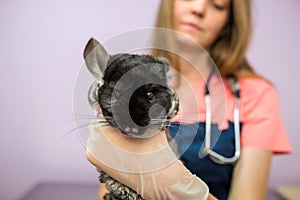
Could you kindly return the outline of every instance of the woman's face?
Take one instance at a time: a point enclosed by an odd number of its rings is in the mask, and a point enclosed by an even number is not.
[[[186,35],[201,45],[206,49],[209,49],[214,42],[218,37],[226,24],[230,9],[230,0],[174,0],[174,6],[173,10],[174,16],[174,29]]]

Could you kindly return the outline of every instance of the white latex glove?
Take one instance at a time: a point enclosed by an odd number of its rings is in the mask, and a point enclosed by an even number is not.
[[[105,172],[115,179],[131,188],[139,193],[143,198],[147,199],[197,199],[202,200],[208,198],[209,192],[207,185],[200,179],[191,173],[175,155],[169,146],[167,140],[165,133],[162,131],[150,138],[130,138],[125,136],[116,129],[109,126],[93,125],[89,125],[89,136],[86,143],[87,147],[86,151],[87,159],[97,168]]]

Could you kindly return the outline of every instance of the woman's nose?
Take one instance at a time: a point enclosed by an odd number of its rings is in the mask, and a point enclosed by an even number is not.
[[[195,14],[199,16],[203,16],[205,13],[207,4],[207,0],[192,0],[191,3],[191,7],[193,14]]]

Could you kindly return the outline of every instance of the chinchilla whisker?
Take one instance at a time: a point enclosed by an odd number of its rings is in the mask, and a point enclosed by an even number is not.
[[[199,118],[192,117],[188,118],[184,117],[186,118],[183,118],[182,122],[183,121],[187,123],[195,123],[199,122]],[[175,121],[173,122],[177,122],[179,121]]]
[[[159,121],[155,122],[150,122],[149,125],[156,126],[158,126],[166,124],[166,122],[164,121]]]
[[[94,115],[89,115],[91,116],[85,115],[87,116],[73,116],[74,119],[93,119],[97,117]]]
[[[94,116],[96,114],[74,114],[72,115],[79,116]]]
[[[67,119],[63,121],[62,122],[61,120],[62,124],[70,123],[70,122],[74,123],[75,121],[75,123],[82,122],[89,122],[95,120],[97,120],[97,116],[96,115],[84,114],[63,114],[58,116],[64,117]]]
[[[111,126],[109,123],[105,123],[100,126],[102,126],[106,127]]]
[[[160,118],[154,119],[156,118],[151,118],[151,121],[167,121],[169,119],[164,118]]]
[[[152,117],[150,118],[153,119],[165,119],[167,117],[165,116],[157,116],[156,118]]]
[[[95,117],[91,118],[75,118],[67,120],[63,120],[66,122],[73,122],[76,121],[74,122],[79,121],[91,121],[95,119]]]
[[[85,125],[77,126],[76,127],[72,129],[65,133],[67,134],[64,135],[68,135],[72,133],[77,133],[75,132],[81,129],[85,128],[89,126],[89,124],[83,124]]]
[[[161,123],[168,122],[168,120],[151,120],[150,123]]]
[[[103,120],[97,119],[95,120],[85,124],[79,125],[69,131],[68,130],[68,134],[77,130],[79,130],[85,128],[89,126],[105,125],[106,125],[108,124],[106,120]]]
[[[205,112],[202,112],[197,111],[193,112],[181,112],[176,115],[187,114],[205,114]]]
[[[77,114],[71,113],[69,114],[63,114],[57,115],[55,116],[62,117],[95,117],[94,113],[93,115],[91,114]]]
[[[105,127],[112,126],[110,124],[106,122],[101,122],[103,123],[100,123],[96,124],[98,123],[93,124],[89,124],[89,126],[97,126],[101,125],[101,127]]]
[[[94,115],[79,115],[75,116],[70,114],[71,115],[65,115],[61,117],[65,117],[65,120],[61,121],[63,125],[64,124],[69,123],[71,122],[82,121],[88,121],[86,120],[90,121],[96,118]]]

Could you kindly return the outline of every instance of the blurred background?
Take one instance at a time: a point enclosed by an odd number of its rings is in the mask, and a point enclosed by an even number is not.
[[[119,1],[115,0],[106,1],[102,0],[75,1],[65,0],[26,0],[0,0],[0,7],[0,135],[0,199],[7,200],[21,199],[29,191],[41,182],[65,183],[97,186],[98,182],[97,178],[98,174],[85,158],[85,150],[76,133],[73,120],[72,97],[74,85],[78,73],[83,63],[82,53],[85,45],[90,37],[94,37],[101,41],[107,40],[113,36],[133,29],[153,26],[158,6],[159,0],[144,1],[138,0]],[[300,130],[299,125],[300,97],[299,90],[300,80],[298,75],[300,64],[300,12],[300,0],[253,0],[253,12],[254,30],[252,42],[248,54],[248,58],[257,71],[271,81],[279,92],[282,117],[289,135],[293,150],[293,154],[276,156],[273,160],[270,178],[268,200],[275,199],[274,189],[279,186],[300,184]]]

